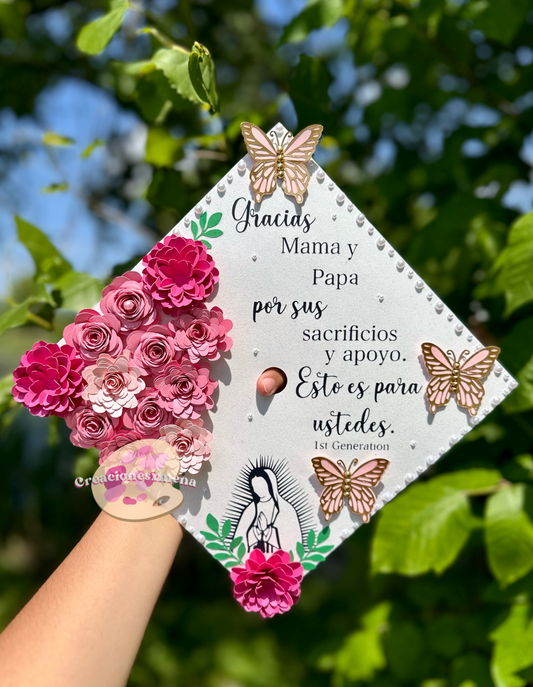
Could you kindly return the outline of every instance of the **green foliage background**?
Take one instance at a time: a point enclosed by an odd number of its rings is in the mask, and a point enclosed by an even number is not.
[[[483,342],[502,346],[501,359],[521,385],[495,412],[305,579],[300,603],[288,614],[268,621],[244,612],[232,599],[228,573],[188,537],[184,542],[149,627],[130,679],[130,686],[287,687],[297,685],[351,685],[447,687],[522,687],[533,680],[533,215],[520,216],[500,203],[512,182],[529,178],[526,144],[533,128],[533,61],[524,50],[533,40],[533,2],[527,0],[311,0],[287,26],[276,30],[263,22],[251,0],[146,3],[124,0],[58,3],[51,0],[0,2],[0,108],[11,107],[19,116],[32,112],[38,93],[60,77],[75,76],[104,88],[123,108],[135,111],[148,127],[146,161],[153,171],[146,195],[153,209],[145,225],[154,243],[245,153],[238,125],[246,119],[268,129],[281,116],[296,126],[322,122],[326,132],[318,153],[321,164],[387,238]],[[98,456],[72,447],[63,421],[35,419],[12,402],[10,370],[36,339],[56,340],[76,311],[98,300],[103,284],[93,276],[77,272],[39,229],[18,217],[18,237],[35,262],[34,278],[15,284],[0,314],[2,369],[7,376],[0,382],[2,477],[0,481],[0,625],[5,626],[67,554],[98,513],[89,491],[73,489],[73,475],[91,474]],[[50,35],[29,30],[42,13],[60,6],[75,26],[77,39],[55,44]],[[106,57],[107,43],[145,41],[144,59],[129,63]],[[338,44],[311,50],[308,34],[344,21],[345,34]],[[357,65],[357,80],[335,91],[339,52]],[[52,157],[75,143],[61,132],[43,132],[41,143]],[[44,189],[53,199],[70,188],[67,178]],[[384,165],[376,151],[386,142],[395,152]],[[118,183],[105,191],[128,209]],[[13,162],[13,150],[1,147],[2,171]],[[465,116],[481,105],[491,109],[488,119]],[[86,158],[107,141],[95,140],[82,154]],[[196,160],[191,168],[180,164],[188,156]]]

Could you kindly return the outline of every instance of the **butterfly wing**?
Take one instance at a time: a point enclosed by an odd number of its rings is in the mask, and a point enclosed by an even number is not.
[[[344,475],[340,468],[328,458],[322,457],[316,457],[312,459],[312,463],[319,481],[325,488],[321,495],[320,502],[324,515],[326,521],[329,521],[332,515],[340,511],[343,504],[343,483]]]
[[[389,460],[379,458],[368,461],[354,470],[351,474],[351,484],[349,500],[349,506],[354,513],[359,514],[365,523],[369,522],[371,512],[375,504],[376,496],[372,490],[380,481],[382,476],[389,464]]]
[[[471,416],[475,416],[484,396],[485,391],[483,385],[480,380],[487,376],[495,362],[501,350],[498,347],[491,346],[478,351],[468,358],[460,368],[459,373],[458,388],[456,394],[456,399],[459,406],[467,409]]]
[[[437,345],[427,342],[422,344],[422,351],[424,362],[428,371],[432,376],[427,388],[426,393],[431,412],[435,413],[438,407],[446,405],[449,402],[451,394],[451,386],[453,367],[447,355]]]
[[[241,129],[248,152],[255,163],[250,173],[251,186],[254,193],[256,202],[261,202],[263,196],[272,194],[275,189],[277,184],[277,153],[273,143],[259,127],[249,122],[242,122]]]
[[[286,195],[293,196],[297,202],[301,204],[310,179],[310,175],[305,163],[310,160],[322,135],[323,127],[319,125],[312,125],[305,128],[295,136],[284,151],[283,156],[283,161],[284,167],[282,187]]]

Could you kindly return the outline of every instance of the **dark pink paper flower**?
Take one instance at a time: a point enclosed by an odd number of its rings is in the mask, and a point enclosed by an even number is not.
[[[180,474],[187,472],[197,475],[204,461],[210,460],[211,450],[208,444],[212,437],[211,433],[203,427],[202,419],[177,419],[174,424],[167,425],[160,428],[160,436],[175,449],[179,457],[180,469]],[[172,475],[177,473],[177,465],[171,465],[168,459],[167,465]]]
[[[86,309],[79,312],[73,323],[67,326],[63,333],[66,343],[74,347],[78,352],[82,359],[88,362],[95,362],[101,354],[106,353],[114,357],[122,354],[123,346],[120,336],[120,322],[115,316],[108,314],[103,315],[92,309]]]
[[[203,410],[212,408],[214,404],[211,395],[218,383],[209,379],[209,369],[197,366],[184,359],[181,363],[171,362],[162,373],[155,380],[155,386],[159,391],[163,405],[178,418],[187,418],[194,419],[198,418]]]
[[[138,436],[136,433],[130,430],[123,429],[114,433],[110,438],[103,441],[100,451],[99,464],[106,462],[107,458],[120,448],[130,443],[137,441],[143,437]]]
[[[176,315],[180,309],[194,302],[203,301],[212,291],[219,278],[219,272],[205,247],[201,242],[179,236],[172,235],[167,237],[157,244],[143,260],[144,267],[143,274],[143,279],[146,290],[151,294],[155,302],[169,315]]]
[[[264,617],[271,617],[276,614],[288,611],[298,600],[300,593],[300,584],[303,577],[303,566],[298,562],[291,562],[289,553],[281,550],[276,551],[267,558],[260,550],[254,548],[243,567],[239,566],[231,568],[231,578],[234,583],[234,596],[246,610],[259,612]]]
[[[119,423],[118,421],[100,413],[96,413],[90,406],[84,405],[78,407],[66,417],[66,424],[72,431],[70,437],[72,444],[81,448],[89,448],[94,447],[99,448],[104,442],[108,441],[112,438]]]
[[[136,272],[130,271],[121,276],[114,279],[111,284],[103,290],[100,306],[103,313],[113,315],[120,321],[122,333],[126,335],[133,330],[142,327],[147,327],[158,322],[158,315],[151,296],[144,290],[142,277]]]
[[[127,343],[127,348],[132,352],[132,361],[141,371],[142,375],[157,375],[171,361],[177,357],[181,357],[182,353],[178,348],[177,355],[174,340],[174,332],[164,325],[153,325],[146,331],[137,331],[133,332],[128,336]]]
[[[89,366],[83,370],[83,377],[87,383],[82,395],[84,399],[90,403],[95,411],[99,413],[105,413],[116,418],[121,416],[124,409],[137,407],[138,403],[137,395],[145,389],[145,382],[140,377],[140,370],[136,367],[130,365],[129,358],[130,354],[127,349],[124,354],[116,358],[104,354],[99,357],[96,364]]]
[[[161,427],[173,421],[172,413],[165,408],[160,399],[158,392],[154,389],[150,388],[138,397],[138,406],[132,410],[127,411],[124,415],[124,427],[132,430],[144,439],[149,438],[157,438]]]
[[[76,399],[81,396],[83,389],[83,379],[81,373],[85,363],[78,357],[74,348],[68,344],[61,345],[41,341],[34,344],[33,348],[22,356],[20,364],[13,374],[15,383],[12,392],[15,400],[24,404],[32,414],[44,417],[52,414],[64,417],[76,407]]]
[[[233,325],[230,320],[224,319],[222,310],[214,306],[210,311],[204,305],[190,309],[181,315],[171,324],[176,331],[175,340],[176,346],[186,352],[191,361],[195,363],[203,357],[213,361],[220,357],[220,351],[228,351],[232,345],[232,341],[227,334]]]

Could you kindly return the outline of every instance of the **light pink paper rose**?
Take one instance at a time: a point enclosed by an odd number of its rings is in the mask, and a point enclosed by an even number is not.
[[[209,310],[203,305],[191,309],[180,315],[172,324],[172,328],[176,330],[175,339],[176,347],[186,352],[191,361],[196,364],[203,356],[211,361],[220,358],[220,353],[229,350],[232,345],[232,340],[227,334],[233,325],[230,320],[224,319],[222,310],[216,306]]]
[[[155,380],[155,386],[158,390],[164,406],[178,418],[187,418],[194,419],[198,418],[203,410],[212,408],[214,404],[211,395],[219,382],[209,379],[209,369],[197,366],[185,359],[181,363],[171,362]]]
[[[108,459],[115,451],[130,443],[137,441],[142,438],[132,431],[130,430],[122,429],[117,431],[102,443],[100,450],[99,464],[103,464],[104,462],[109,465],[113,464]],[[116,463],[117,464],[121,463],[119,459]]]
[[[79,312],[73,323],[67,326],[63,333],[66,343],[76,349],[83,360],[94,363],[100,355],[106,353],[113,357],[120,355],[123,349],[123,345],[120,335],[120,323],[118,319],[110,314],[103,315],[92,309],[86,309]]]
[[[73,410],[77,404],[76,400],[82,395],[83,387],[82,371],[85,363],[78,357],[74,348],[67,344],[60,346],[55,343],[47,343],[41,340],[22,356],[20,364],[13,373],[14,381],[12,392],[16,401],[22,403],[34,415],[44,417],[52,414],[63,417]]]
[[[166,237],[160,242],[143,258],[143,279],[146,290],[150,293],[157,305],[170,315],[176,315],[180,309],[192,303],[202,301],[209,296],[219,279],[219,272],[214,263],[213,259],[201,242],[174,235]]]
[[[125,409],[137,407],[138,403],[137,395],[145,389],[145,382],[141,378],[139,369],[129,364],[129,351],[115,359],[105,353],[99,357],[97,363],[84,369],[82,374],[87,383],[86,387],[83,391],[82,397],[92,405],[93,410],[99,413],[106,413],[112,417],[120,417]]]
[[[70,440],[72,444],[81,448],[89,448],[93,447],[100,448],[103,443],[110,440],[113,436],[119,424],[119,420],[107,416],[100,413],[96,413],[90,406],[84,405],[78,407],[66,417],[66,424],[72,431],[70,435]]]
[[[163,370],[166,365],[173,360],[182,356],[181,350],[176,350],[174,340],[174,331],[163,325],[153,325],[146,331],[137,331],[133,332],[128,336],[127,343],[127,348],[132,352],[132,363],[138,367],[143,375],[156,375]]]
[[[125,412],[123,418],[125,428],[130,429],[137,433],[143,439],[158,437],[160,428],[173,420],[172,413],[164,407],[158,393],[155,389],[150,388],[138,396],[138,405],[133,409]]]
[[[141,327],[147,327],[158,322],[158,314],[152,298],[143,288],[142,277],[137,272],[131,271],[114,279],[111,284],[103,290],[100,308],[104,314],[111,314],[119,320],[121,325],[121,331],[125,336],[132,331]]]
[[[209,460],[211,454],[211,450],[208,444],[212,437],[211,433],[203,427],[202,419],[191,420],[187,419],[179,419],[173,424],[167,425],[160,428],[160,436],[176,450],[179,458],[180,474],[187,472],[194,474],[198,473],[203,463]],[[174,466],[169,458],[166,465],[172,474],[177,474],[177,460]]]
[[[265,618],[288,611],[298,600],[300,593],[300,584],[303,577],[303,566],[298,562],[291,562],[289,553],[281,550],[276,551],[267,558],[260,550],[254,548],[243,567],[239,566],[231,568],[231,578],[234,583],[234,596],[246,610],[258,612]]]

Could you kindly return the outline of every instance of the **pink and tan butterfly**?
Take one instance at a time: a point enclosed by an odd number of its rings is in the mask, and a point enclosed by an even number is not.
[[[342,460],[338,460],[336,465],[331,459],[324,457],[314,457],[312,463],[318,480],[325,487],[321,495],[320,502],[326,522],[330,519],[332,515],[339,512],[343,506],[345,498],[348,498],[348,504],[353,513],[359,514],[365,524],[369,521],[371,512],[375,504],[376,496],[372,490],[380,481],[382,476],[389,464],[388,460],[381,458],[372,459],[357,467],[358,459],[353,459],[348,469]]]
[[[258,126],[248,122],[242,122],[241,129],[248,152],[255,163],[250,173],[251,184],[256,202],[260,203],[263,196],[272,194],[276,188],[278,179],[282,179],[282,187],[286,195],[294,197],[297,203],[301,204],[310,179],[310,175],[306,165],[311,158],[322,134],[323,127],[319,125],[311,125],[305,128],[292,138],[291,132],[286,132],[281,141],[276,132],[271,132],[268,137]]]
[[[465,350],[456,358],[455,353],[449,349],[446,353],[435,344],[426,342],[422,344],[422,353],[427,370],[432,377],[427,388],[427,395],[430,411],[435,414],[438,407],[447,405],[453,393],[459,406],[468,410],[470,416],[475,416],[482,401],[485,392],[481,380],[489,374],[500,352],[499,347],[491,346],[479,350],[469,357],[469,351]]]

